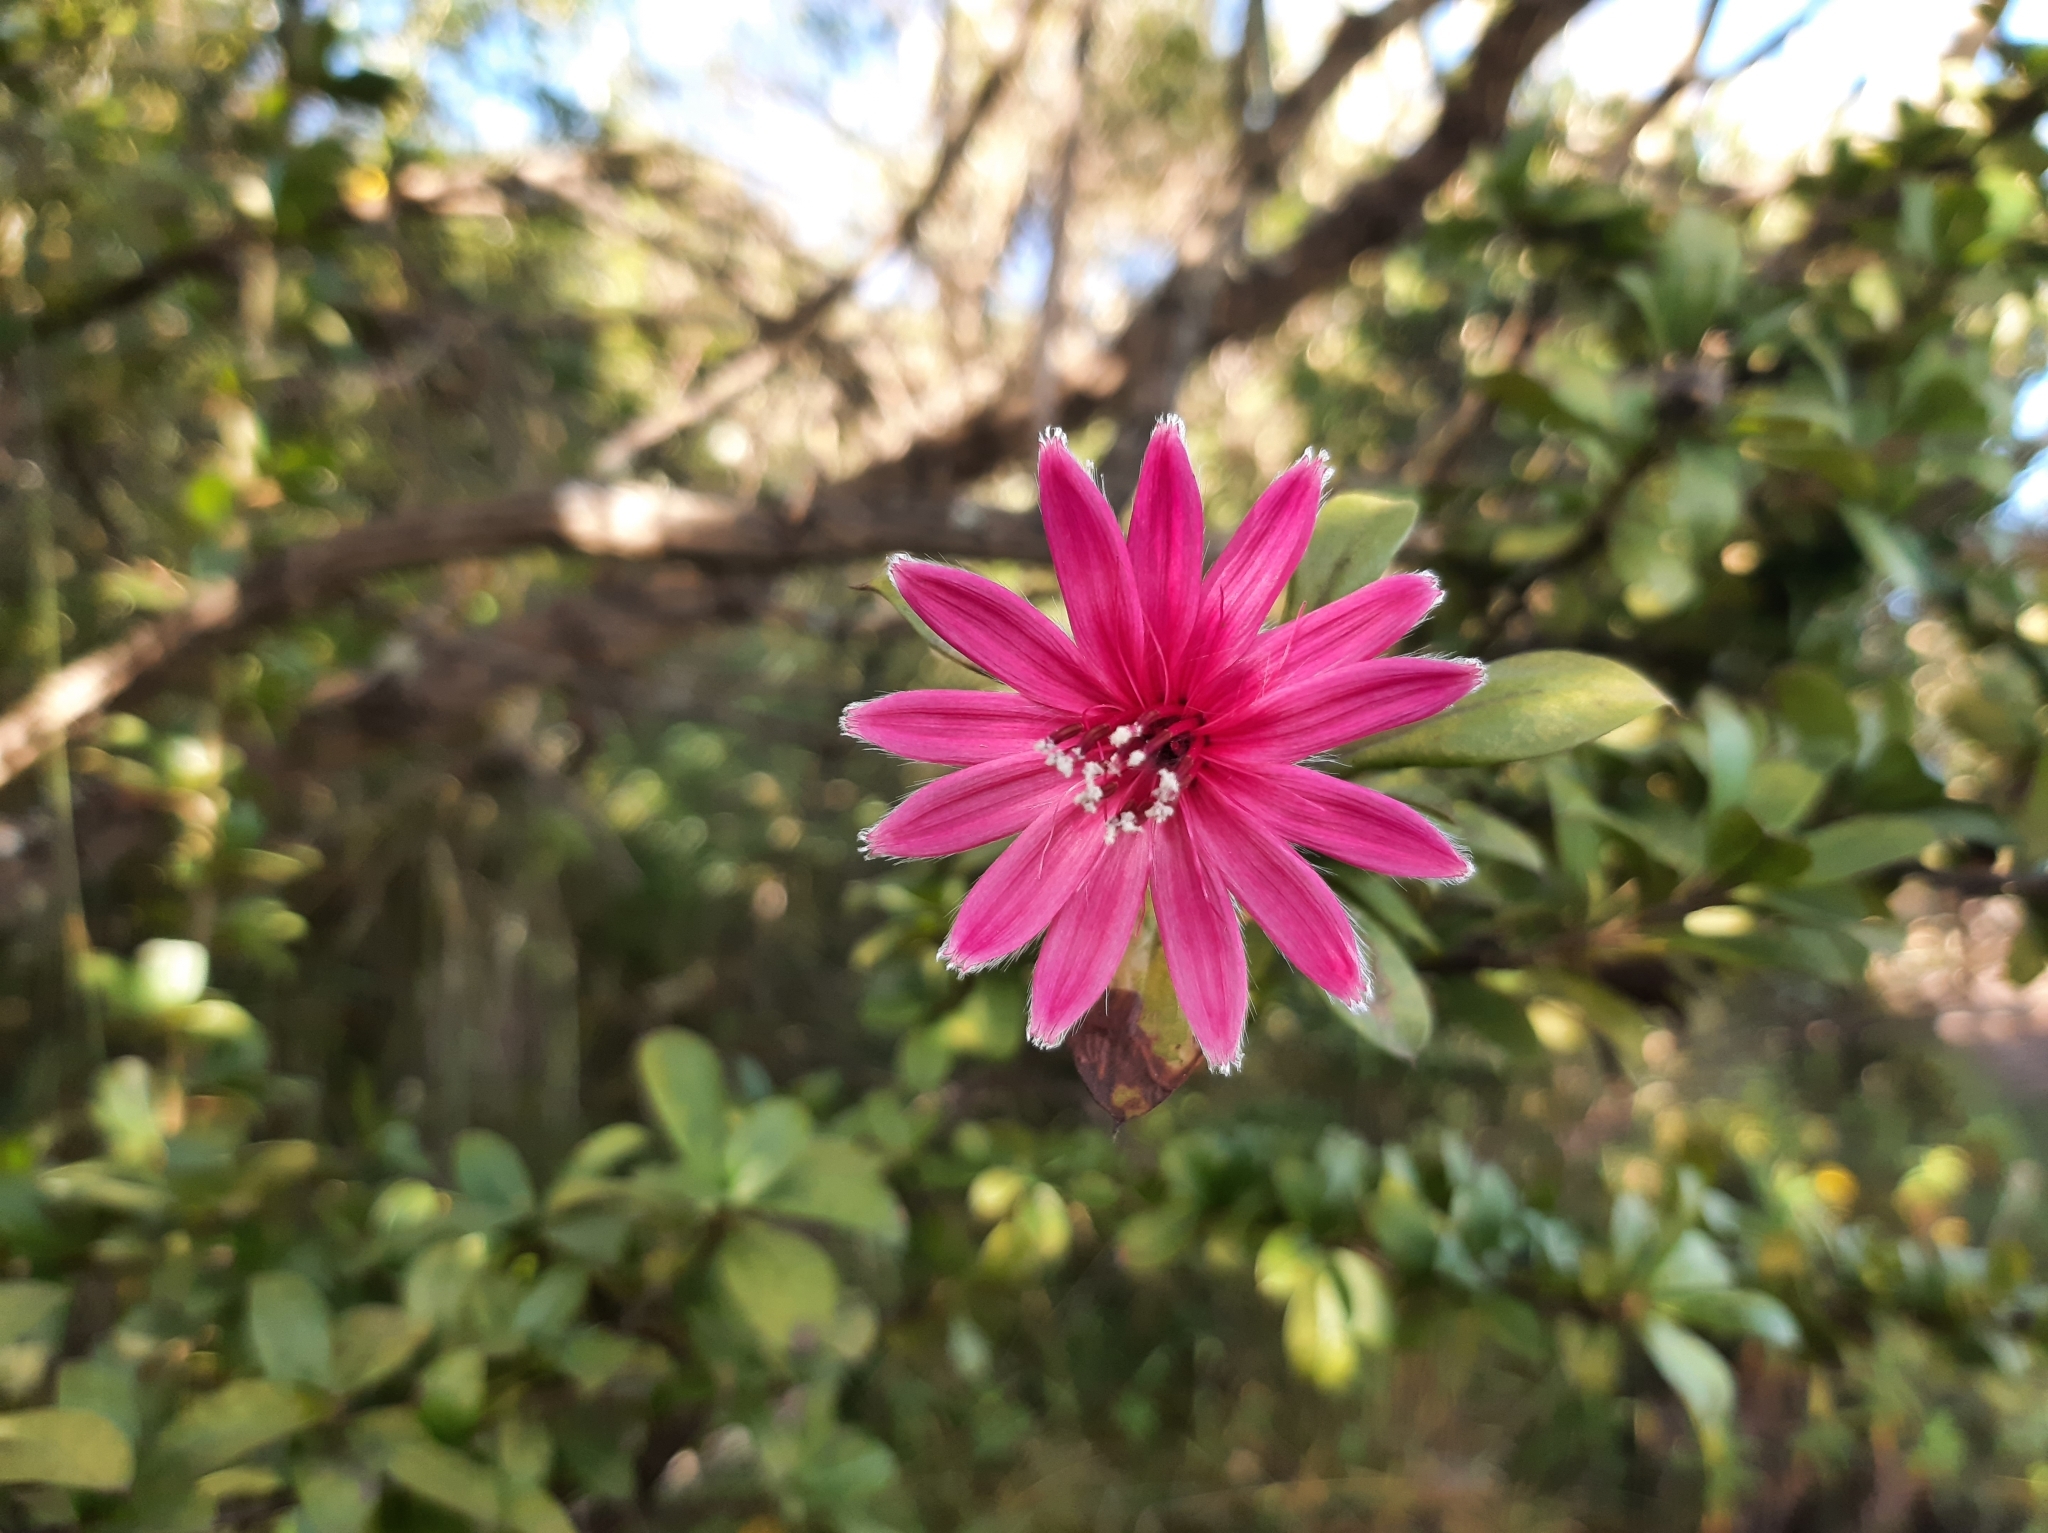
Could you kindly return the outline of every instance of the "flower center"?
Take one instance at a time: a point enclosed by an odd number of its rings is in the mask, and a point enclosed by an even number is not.
[[[1104,815],[1106,844],[1174,817],[1177,802],[1197,772],[1205,739],[1202,718],[1182,708],[1166,707],[1149,710],[1133,720],[1076,727],[1035,743],[1049,767],[1079,782],[1073,801],[1087,813]]]

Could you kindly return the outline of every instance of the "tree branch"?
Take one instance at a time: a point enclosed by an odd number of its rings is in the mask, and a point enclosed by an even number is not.
[[[209,583],[184,608],[135,627],[120,640],[59,669],[0,717],[0,787],[12,780],[81,724],[143,687],[149,677],[202,644],[214,645],[318,607],[374,578],[413,568],[542,547],[605,559],[681,558],[715,569],[772,571],[807,562],[834,562],[889,553],[910,545],[935,554],[1043,559],[1043,534],[1036,518],[939,500],[885,505],[842,492],[798,519],[769,508],[655,486],[570,484],[551,490],[385,520],[269,555],[243,577]]]
[[[922,189],[907,205],[891,229],[872,249],[782,316],[762,319],[757,326],[758,344],[715,371],[704,382],[667,406],[652,410],[608,437],[591,457],[591,471],[603,479],[627,472],[638,456],[723,409],[767,379],[794,346],[813,331],[876,263],[892,250],[914,248],[924,222],[950,186],[973,141],[988,120],[1028,54],[1035,25],[1048,0],[1033,0],[1020,26],[1016,44],[986,75],[960,123],[946,138]]]
[[[1396,31],[1422,17],[1436,0],[1390,0],[1378,10],[1366,15],[1347,14],[1330,37],[1321,59],[1304,79],[1276,102],[1271,125],[1248,146],[1247,169],[1255,181],[1267,176],[1301,144],[1320,109],[1337,93],[1356,66],[1373,55]]]
[[[925,438],[898,457],[819,490],[801,517],[771,503],[755,505],[655,486],[573,484],[468,506],[393,518],[271,555],[242,578],[204,586],[188,608],[141,625],[108,647],[70,663],[0,716],[0,787],[102,710],[141,690],[151,675],[202,643],[216,644],[318,606],[366,581],[398,570],[541,547],[598,557],[686,559],[709,567],[764,571],[873,556],[904,549],[966,557],[1043,558],[1043,532],[1036,518],[977,508],[966,492],[1036,436],[1030,398],[1004,397],[946,433]],[[1387,247],[1414,227],[1434,190],[1504,128],[1512,92],[1535,55],[1591,0],[1517,0],[1486,33],[1431,136],[1407,159],[1357,187],[1285,252],[1244,272],[1220,276],[1206,265],[1168,278],[1107,357],[1066,381],[1056,411],[1060,423],[1074,427],[1105,411],[1119,418],[1179,351],[1183,326],[1192,326],[1199,356],[1225,340],[1251,336],[1274,326],[1305,296],[1342,278],[1359,253]],[[1189,288],[1218,284],[1191,305]]]
[[[1781,51],[1791,38],[1811,22],[1827,0],[1809,0],[1808,4],[1729,68],[1711,75],[1701,75],[1698,64],[1723,0],[1707,0],[1691,47],[1685,59],[1662,87],[1634,113],[1605,153],[1601,169],[1613,174],[1625,163],[1637,139],[1676,98],[1694,84],[1716,86],[1736,78]]]

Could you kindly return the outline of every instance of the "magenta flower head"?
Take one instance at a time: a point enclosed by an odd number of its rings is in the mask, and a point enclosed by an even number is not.
[[[1360,940],[1341,902],[1296,848],[1395,876],[1453,880],[1470,874],[1467,858],[1419,812],[1378,792],[1297,763],[1436,714],[1472,691],[1484,677],[1477,663],[1437,658],[1382,658],[1441,598],[1431,575],[1396,573],[1277,627],[1261,628],[1309,545],[1327,476],[1324,459],[1308,455],[1273,482],[1205,574],[1203,503],[1177,419],[1153,431],[1126,536],[1096,482],[1055,432],[1041,442],[1040,507],[1073,637],[1018,594],[967,570],[900,557],[891,572],[904,601],[944,640],[1014,692],[921,689],[853,705],[842,722],[850,735],[911,760],[962,767],[918,789],[866,833],[869,856],[937,858],[1014,836],[966,896],[940,955],[962,974],[1000,963],[1042,936],[1031,989],[1029,1036],[1042,1047],[1057,1045],[1107,989],[1151,897],[1171,983],[1210,1067],[1230,1071],[1240,1061],[1249,996],[1240,907],[1301,972],[1347,1006],[1366,1004],[1372,984]]]

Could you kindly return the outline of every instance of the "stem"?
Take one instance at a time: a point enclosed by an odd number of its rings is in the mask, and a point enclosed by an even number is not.
[[[76,1008],[88,1063],[95,1067],[104,1062],[107,1048],[97,999],[82,983],[83,964],[93,948],[85,913],[67,749],[50,750],[41,763],[43,798],[54,825],[53,844],[60,904],[60,946],[67,1006]],[[62,664],[61,604],[56,573],[56,554],[49,498],[40,466],[24,463],[16,472],[25,512],[30,586],[29,651],[39,679],[53,674]]]

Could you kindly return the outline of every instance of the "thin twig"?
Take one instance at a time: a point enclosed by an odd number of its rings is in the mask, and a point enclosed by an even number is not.
[[[1701,74],[1698,65],[1723,0],[1706,0],[1694,41],[1684,61],[1657,92],[1636,111],[1602,156],[1598,172],[1613,175],[1626,163],[1639,137],[1680,94],[1694,85],[1710,87],[1731,81],[1781,51],[1795,34],[1807,26],[1828,0],[1809,0],[1807,5],[1728,69],[1712,74]]]
[[[924,185],[885,234],[866,253],[782,316],[764,318],[757,323],[758,343],[709,375],[703,383],[668,405],[649,412],[608,437],[591,456],[592,472],[604,479],[625,473],[639,455],[719,412],[763,382],[880,261],[895,250],[915,248],[925,221],[952,184],[972,143],[996,108],[1029,52],[1037,21],[1049,0],[1032,0],[1012,49],[988,72],[960,123],[946,137]]]
[[[53,847],[60,914],[60,949],[66,1006],[74,1009],[81,1024],[84,1056],[89,1067],[96,1067],[105,1060],[105,1039],[96,996],[82,984],[82,974],[93,947],[85,912],[68,752],[53,748],[42,759],[42,794],[53,824]],[[50,500],[41,466],[31,461],[16,466],[16,493],[24,503],[32,603],[30,630],[31,658],[40,676],[53,677],[62,667],[62,612],[56,572],[56,550]],[[34,414],[38,436],[45,436],[46,408],[33,349],[23,357],[21,374]]]
[[[1043,300],[1022,370],[1028,379],[1037,414],[1049,415],[1056,404],[1058,380],[1050,366],[1050,349],[1065,319],[1065,284],[1071,241],[1071,221],[1076,188],[1076,169],[1087,113],[1087,65],[1094,25],[1094,5],[1088,4],[1078,21],[1072,55],[1073,111],[1061,147],[1047,218],[1050,243]]]

